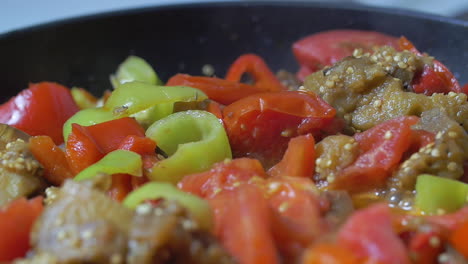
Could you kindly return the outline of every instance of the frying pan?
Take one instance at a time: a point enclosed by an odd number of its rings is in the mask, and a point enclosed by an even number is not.
[[[164,6],[107,13],[65,20],[29,28],[0,35],[0,67],[1,101],[5,100],[27,86],[28,82],[55,81],[70,86],[85,87],[97,94],[110,87],[109,76],[128,55],[133,54],[145,58],[156,70],[164,81],[177,72],[182,72],[199,75],[204,64],[214,65],[216,75],[223,76],[227,67],[239,55],[250,51],[264,57],[273,70],[284,69],[295,72],[297,65],[291,51],[291,44],[300,38],[318,31],[341,28],[373,30],[397,36],[405,35],[420,49],[439,59],[451,69],[463,84],[468,82],[468,23],[452,19],[398,10],[379,9],[341,3],[269,2],[230,2]]]

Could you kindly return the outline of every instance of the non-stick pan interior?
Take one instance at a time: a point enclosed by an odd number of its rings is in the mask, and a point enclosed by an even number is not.
[[[122,60],[131,54],[141,56],[152,64],[163,80],[178,72],[201,74],[201,67],[206,64],[213,65],[218,76],[223,76],[226,68],[240,54],[253,52],[262,56],[274,70],[283,69],[295,71],[297,66],[291,51],[291,44],[303,36],[319,31],[342,28],[374,30],[398,36],[405,35],[420,49],[438,58],[453,70],[462,83],[468,82],[468,25],[446,19],[397,11],[364,8],[353,6],[294,3],[234,3],[189,5],[132,10],[63,21],[6,34],[0,37],[0,77],[2,101],[15,94],[29,83],[46,80],[59,82],[69,86],[87,87],[97,94],[110,87],[108,77]]]

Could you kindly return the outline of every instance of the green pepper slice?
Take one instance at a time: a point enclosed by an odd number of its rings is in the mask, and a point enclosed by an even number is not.
[[[136,81],[157,85],[161,85],[162,83],[157,74],[150,65],[143,59],[139,57],[135,56],[130,56],[120,64],[115,75],[111,75],[110,78],[112,84],[115,89],[120,85],[127,82]]]
[[[151,170],[149,177],[153,180],[158,181],[166,181],[176,184],[184,175],[203,171],[208,169],[215,163],[232,157],[229,141],[221,121],[215,116],[209,112],[197,110],[191,110],[172,114],[167,117],[156,122],[149,127],[146,132],[146,136],[158,142],[158,147],[170,156],[166,159],[156,163]]]
[[[170,183],[152,182],[144,185],[128,194],[128,195],[123,202],[123,205],[129,208],[134,209],[140,204],[145,201],[148,200],[164,199],[177,201],[180,205],[187,209],[201,227],[206,230],[212,230],[213,226],[212,212],[208,202],[194,195],[181,191]]]
[[[73,178],[78,181],[89,179],[100,173],[105,173],[110,175],[114,174],[121,173],[129,174],[135,176],[142,176],[142,163],[141,156],[134,152],[129,151],[125,150],[116,150],[109,153],[100,160],[82,171],[77,175]]]
[[[159,86],[138,82],[128,82],[121,85],[114,90],[104,105],[105,108],[119,116],[119,117],[128,116],[150,108],[151,107],[162,104],[173,103],[181,101],[185,102],[192,101],[201,101],[207,99],[207,96],[202,92],[194,88],[182,86]]]
[[[466,204],[468,192],[468,184],[455,180],[435,176],[427,174],[423,174],[418,176],[416,184],[416,195],[415,204],[424,214],[437,214],[454,212]]]

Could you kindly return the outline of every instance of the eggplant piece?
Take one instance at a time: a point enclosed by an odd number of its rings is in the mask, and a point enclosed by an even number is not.
[[[41,177],[42,171],[41,165],[39,163],[30,152],[28,142],[30,136],[20,130],[5,124],[0,124],[0,207],[11,201],[20,197],[31,195],[41,189],[45,184]]]

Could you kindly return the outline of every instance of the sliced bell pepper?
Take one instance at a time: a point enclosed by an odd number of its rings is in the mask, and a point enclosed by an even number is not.
[[[27,201],[25,198],[21,198],[12,202],[4,208],[0,209],[0,263],[9,263],[17,258],[25,257],[26,253],[30,248],[30,244],[29,239],[31,231],[35,221],[39,217],[43,210],[42,197],[37,197]]]
[[[159,86],[138,82],[128,82],[121,85],[114,90],[106,102],[104,108],[114,113],[119,117],[128,116],[150,108],[157,105],[177,102],[200,101],[207,99],[207,96],[201,91],[194,88],[182,86]]]
[[[23,90],[19,94],[0,106],[0,123],[5,123],[21,130],[32,136],[41,135],[46,135],[51,137],[55,144],[59,145],[64,142],[62,135],[62,128],[65,122],[79,110],[71,95],[70,91],[65,87],[59,84],[50,82],[40,82],[42,83],[30,84],[28,89]]]
[[[132,178],[144,178],[142,177],[132,177],[131,175],[122,173],[118,173],[113,175],[112,176],[111,186],[107,192],[107,195],[114,200],[120,202],[122,202],[132,190]]]
[[[72,132],[69,136],[66,146],[66,155],[69,166],[71,170],[75,175],[79,173],[84,169],[95,163],[103,157],[105,153],[98,145],[94,139],[90,134],[87,129],[87,128],[73,122],[72,127]]]
[[[453,231],[451,236],[450,239],[451,243],[457,251],[463,255],[464,257],[468,259],[468,219],[466,219],[466,221],[461,225],[454,231]]]
[[[118,147],[118,149],[127,150],[137,153],[141,155],[155,155],[156,147],[156,142],[149,138],[140,136],[138,135],[129,135],[123,139]]]
[[[43,177],[48,181],[53,184],[59,186],[67,179],[75,177],[69,166],[65,153],[57,146],[49,136],[35,136],[30,138],[29,143],[29,147],[31,152],[39,163],[44,167],[44,173]]]
[[[284,87],[275,75],[269,68],[263,59],[257,55],[253,54],[244,54],[237,58],[234,62],[230,67],[226,75],[225,79],[229,81],[240,82],[244,74],[249,74],[253,77],[254,81],[254,86],[258,87],[261,91],[266,92],[277,92],[286,90],[286,87]]]
[[[89,179],[93,177],[99,173],[105,173],[110,175],[117,174],[129,174],[135,176],[142,176],[142,160],[140,156],[136,153],[130,151],[124,150],[116,150],[109,153],[100,160],[92,165],[88,167],[79,173],[74,179],[78,181]]]
[[[299,136],[291,139],[288,144],[288,147],[281,161],[270,169],[268,173],[273,176],[287,176],[308,177],[312,177],[315,169],[315,140],[311,134],[306,134],[308,135]]]
[[[111,75],[110,78],[112,84],[115,89],[120,85],[127,82],[137,81],[155,85],[161,85],[162,83],[157,74],[149,64],[143,59],[139,57],[135,56],[130,56],[120,64],[115,75]]]
[[[210,99],[223,104],[227,105],[232,103],[238,100],[253,94],[264,92],[262,88],[257,86],[246,84],[235,81],[230,81],[218,78],[212,77],[197,76],[193,76],[185,74],[177,74],[170,78],[166,85],[171,86],[182,85],[196,88],[204,92]]]
[[[107,153],[117,149],[121,143],[127,136],[132,135],[143,137],[145,136],[145,131],[137,122],[134,118],[128,117],[124,117],[85,127],[89,134],[94,140],[99,147],[105,153]]]
[[[82,88],[72,87],[71,92],[71,94],[75,102],[78,106],[80,109],[84,109],[96,107],[96,105],[98,101],[99,100],[86,90]]]
[[[110,112],[102,108],[88,108],[78,112],[67,120],[63,126],[63,136],[66,143],[72,130],[72,124],[74,123],[78,124],[82,126],[88,126],[115,119],[118,118]]]
[[[415,204],[424,214],[437,214],[440,212],[450,213],[459,209],[465,205],[467,201],[468,189],[468,184],[455,180],[435,176],[427,174],[423,174],[418,176],[416,184],[416,191]]]
[[[140,204],[148,200],[155,200],[159,199],[172,200],[176,201],[190,212],[200,226],[205,230],[211,231],[213,228],[213,218],[211,209],[208,202],[198,197],[180,190],[171,184],[170,183],[154,182],[146,184],[130,193],[123,202],[124,205],[129,208],[134,209]]]
[[[222,122],[212,114],[205,111],[193,110],[175,113],[167,117],[156,122],[147,129],[146,135],[157,143],[162,150],[170,156],[168,158],[156,163],[152,169],[149,176],[151,180],[171,182],[175,184],[185,175],[202,171],[207,170],[215,163],[231,157],[231,151],[226,133],[223,126]]]

